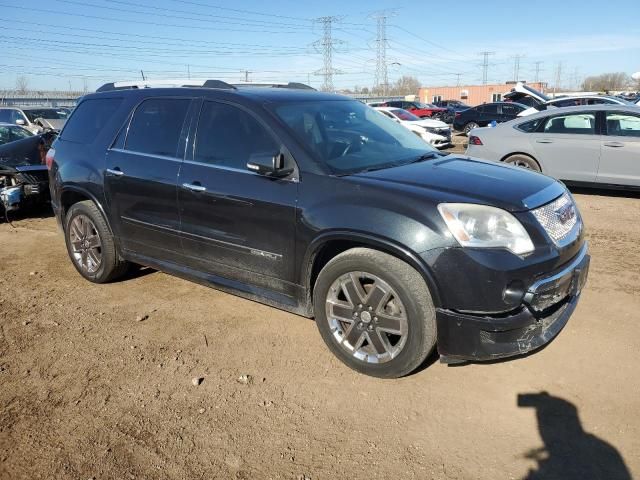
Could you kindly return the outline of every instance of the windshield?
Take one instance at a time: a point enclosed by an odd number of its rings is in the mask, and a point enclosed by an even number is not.
[[[358,101],[346,100],[328,101],[324,100],[293,103],[284,103],[275,106],[275,112],[316,159],[329,167],[333,174],[348,174],[367,170],[380,169],[412,162],[424,155],[437,152],[423,140],[406,128]]]
[[[0,126],[0,145],[33,136],[33,134],[27,130],[21,127],[17,126]]]
[[[69,112],[64,109],[30,109],[28,110],[24,110],[25,115],[26,115],[32,123],[38,118],[49,119],[68,119]]]
[[[421,119],[415,115],[405,110],[401,109],[395,109],[390,111],[393,115],[404,121],[420,121]]]

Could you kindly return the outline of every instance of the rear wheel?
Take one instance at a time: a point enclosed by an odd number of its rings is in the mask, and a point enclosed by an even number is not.
[[[94,203],[90,201],[82,201],[71,206],[65,218],[65,239],[68,253],[77,271],[86,279],[95,283],[105,283],[116,279],[126,273],[129,263],[119,258],[113,237],[101,213]]]
[[[479,127],[479,125],[475,122],[468,122],[464,127],[464,133],[468,136],[471,131],[472,130]]]
[[[421,364],[434,347],[436,339],[435,311],[428,288],[419,273],[406,263],[390,255],[374,250],[363,248],[355,248],[336,256],[320,272],[314,290],[314,307],[316,323],[325,342],[334,354],[348,366],[360,372],[377,377],[394,378],[408,374]]]
[[[541,168],[537,161],[533,158],[527,155],[523,154],[515,154],[508,157],[504,160],[505,163],[538,172],[541,172]]]

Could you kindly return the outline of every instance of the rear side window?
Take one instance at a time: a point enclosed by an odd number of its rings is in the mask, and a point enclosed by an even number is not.
[[[230,105],[212,102],[205,102],[201,112],[196,139],[194,160],[200,162],[223,167],[246,170],[246,165],[253,154],[276,155],[281,148],[271,135],[253,116],[238,108]]]
[[[89,99],[81,102],[75,110],[66,124],[61,134],[61,138],[66,141],[87,144],[93,143],[123,101],[123,98],[103,98],[99,99]]]
[[[516,125],[515,128],[519,130],[527,133],[531,133],[536,131],[544,119],[538,119],[532,120]]]
[[[163,98],[156,98],[143,101],[136,110],[131,121],[127,135],[125,149],[141,153],[164,156],[176,157],[181,131],[191,100],[187,99]]]
[[[606,117],[607,135],[633,137],[640,138],[640,115],[635,115],[619,112],[607,112]]]
[[[509,115],[516,116],[523,110],[520,107],[512,104],[505,104],[501,106],[502,110],[503,115]]]

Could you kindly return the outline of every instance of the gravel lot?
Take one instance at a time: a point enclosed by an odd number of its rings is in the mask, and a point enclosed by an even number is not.
[[[379,380],[356,374],[337,361],[325,347],[312,321],[146,269],[121,282],[100,286],[87,283],[73,270],[53,218],[31,218],[0,226],[0,479],[173,479],[220,478],[328,479],[349,478],[456,479],[622,479],[640,476],[640,396],[637,352],[640,344],[640,197],[579,192],[576,196],[586,222],[592,253],[591,275],[581,303],[567,327],[553,343],[534,355],[506,362],[446,367],[433,358],[427,368],[402,380]]]

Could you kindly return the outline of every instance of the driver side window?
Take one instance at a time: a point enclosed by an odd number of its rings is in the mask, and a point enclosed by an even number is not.
[[[194,160],[200,162],[222,167],[246,170],[246,166],[251,156],[259,154],[266,155],[276,155],[280,150],[280,145],[258,120],[240,108],[226,104],[206,101],[201,110],[195,143]]]

